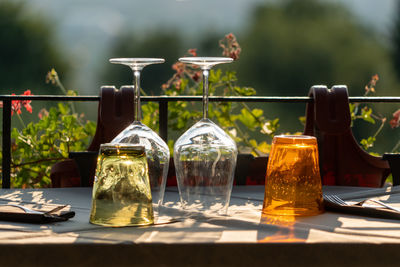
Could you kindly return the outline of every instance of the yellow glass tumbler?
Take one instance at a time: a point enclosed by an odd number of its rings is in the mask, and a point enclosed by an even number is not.
[[[268,163],[265,186],[265,193],[262,213],[265,215],[282,216],[280,215],[303,216],[315,215],[323,212],[322,188],[319,167],[318,152],[317,141],[315,137],[302,135],[279,135],[274,137]]]
[[[92,207],[90,217],[90,222],[99,225],[116,227],[127,226],[146,225],[154,223],[154,217],[152,203],[152,198],[148,170],[148,165],[144,146],[125,144],[102,144],[99,153],[92,195]]]

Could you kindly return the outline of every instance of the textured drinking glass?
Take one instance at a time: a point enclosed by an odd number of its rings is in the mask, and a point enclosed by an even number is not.
[[[195,64],[200,66],[203,72],[203,118],[183,134],[176,142],[174,148],[174,160],[176,171],[178,187],[182,206],[185,209],[209,213],[226,214],[229,204],[233,182],[236,163],[237,152],[237,148],[234,140],[219,127],[208,118],[208,82],[209,70],[216,64],[232,62],[232,58],[195,57],[179,58],[180,62]]]
[[[281,135],[274,137],[268,163],[265,186],[265,194],[263,208],[263,215],[283,215],[302,216],[315,215],[323,212],[322,199],[322,190],[318,159],[318,151],[316,137],[302,135],[296,136],[287,136]]]
[[[115,58],[110,60],[110,63],[127,65],[132,69],[134,76],[134,86],[135,92],[134,96],[135,110],[135,115],[134,122],[125,129],[110,142],[113,144],[139,144],[145,147],[149,170],[149,174],[152,193],[153,202],[157,206],[162,205],[167,177],[170,154],[167,144],[152,130],[147,126],[140,122],[141,116],[140,93],[140,72],[146,65],[163,63],[166,60],[158,58]]]
[[[99,153],[92,195],[92,207],[90,217],[90,222],[94,224],[117,227],[153,224],[154,220],[152,201],[147,160],[144,146],[125,144],[127,145],[102,144]]]

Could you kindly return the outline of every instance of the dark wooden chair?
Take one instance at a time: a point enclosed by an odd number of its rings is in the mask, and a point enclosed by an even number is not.
[[[70,152],[69,159],[58,162],[52,166],[51,173],[52,187],[65,187],[88,186],[92,186],[96,164],[96,159],[101,144],[109,142],[132,122],[134,118],[134,91],[133,86],[122,86],[119,91],[113,86],[102,86],[100,93],[100,101],[98,107],[98,115],[96,132],[86,152]]]
[[[306,122],[304,134],[316,136],[318,141],[321,177],[324,185],[364,186],[367,187],[379,187],[383,186],[387,177],[391,173],[388,161],[380,157],[376,157],[371,155],[366,152],[359,146],[352,133],[351,126],[351,116],[349,106],[347,86],[333,86],[331,90],[324,86],[313,86],[308,94],[314,98],[314,103],[307,104],[306,113]]]

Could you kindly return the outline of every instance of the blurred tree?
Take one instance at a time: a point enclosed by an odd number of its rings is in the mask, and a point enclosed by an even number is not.
[[[51,24],[42,17],[33,16],[27,11],[24,2],[0,1],[0,8],[0,91],[1,94],[21,93],[27,89],[31,89],[34,94],[56,94],[54,87],[45,84],[45,77],[47,72],[53,67],[58,71],[64,75],[68,69],[66,64],[55,41],[54,34],[52,30]]]
[[[212,32],[208,31],[210,32],[204,34],[198,45],[198,47],[192,47],[194,48],[198,48],[197,52],[198,56],[214,56],[218,57],[221,56],[222,50],[220,46],[219,45],[219,41],[223,38],[224,34],[228,34],[226,33],[220,33]]]
[[[306,95],[311,86],[317,84],[325,84],[329,87],[336,84],[347,84],[351,95],[363,95],[365,85],[373,74],[378,73],[381,78],[379,88],[378,95],[389,95],[395,92],[397,83],[387,48],[380,41],[371,30],[363,28],[354,21],[354,16],[339,4],[314,0],[287,0],[277,4],[267,4],[257,7],[254,11],[247,31],[239,37],[243,52],[239,61],[238,74],[241,84],[255,87],[259,95]],[[292,130],[300,130],[301,126],[297,121],[297,117],[304,114],[304,105],[290,105],[290,117],[281,121],[285,129]],[[287,105],[283,104],[271,106],[270,112],[281,111],[288,113]]]
[[[172,76],[174,72],[171,67],[178,57],[182,56],[186,53],[186,49],[182,47],[182,42],[180,37],[175,31],[158,31],[148,33],[145,38],[139,40],[135,34],[131,33],[127,33],[123,35],[114,42],[109,53],[109,58],[124,57],[158,57],[166,59],[164,64],[156,64],[143,69],[141,84],[142,89],[149,95],[157,95],[162,94],[161,89],[161,85],[167,81]],[[132,71],[127,67],[121,66],[117,66],[113,64],[106,64],[99,78],[103,84],[110,84],[114,85],[118,88],[122,85],[131,85],[133,81]]]
[[[383,84],[386,80],[389,84],[393,82],[393,74],[386,48],[377,39],[371,31],[364,29],[353,20],[353,16],[340,5],[312,0],[290,0],[278,5],[271,4],[259,7],[255,10],[249,29],[243,37],[239,40],[242,45],[243,51],[238,74],[242,82],[255,86],[258,93],[269,95],[292,95],[296,94],[305,95],[308,91],[309,87],[315,84],[325,84],[329,86],[336,84],[345,84],[349,86],[349,90],[357,95],[362,94],[364,86],[373,74],[379,73]]]

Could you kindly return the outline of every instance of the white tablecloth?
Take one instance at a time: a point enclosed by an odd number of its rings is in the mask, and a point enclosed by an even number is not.
[[[91,203],[91,188],[29,189],[0,189],[0,203],[18,203],[36,208],[48,208],[61,204],[69,204],[71,209],[77,213],[70,221],[40,225],[9,222],[0,222],[0,258],[10,262],[28,263],[31,258],[44,249],[53,251],[49,254],[43,250],[43,257],[36,258],[42,265],[58,259],[60,265],[111,263],[125,263],[131,258],[119,252],[125,251],[140,258],[133,261],[140,265],[146,262],[152,265],[176,264],[211,265],[258,265],[266,261],[271,263],[284,264],[296,263],[298,265],[318,262],[322,264],[344,264],[342,259],[346,259],[354,266],[371,263],[388,264],[400,259],[400,232],[400,221],[362,217],[328,212],[315,216],[281,220],[261,218],[261,211],[264,194],[264,186],[236,186],[233,191],[227,216],[207,216],[200,214],[187,213],[179,209],[177,188],[167,188],[165,199],[166,204],[169,208],[161,210],[156,226],[111,228],[94,225],[88,223]],[[343,187],[324,187],[324,193],[338,195],[347,200],[355,200],[373,196],[377,196],[384,201],[400,208],[400,188],[392,187],[378,189]],[[16,253],[23,253],[27,256],[23,260],[19,257],[13,258],[8,254],[11,249]],[[296,255],[301,258],[296,260],[288,253]],[[107,253],[117,253],[118,257],[107,255]]]

